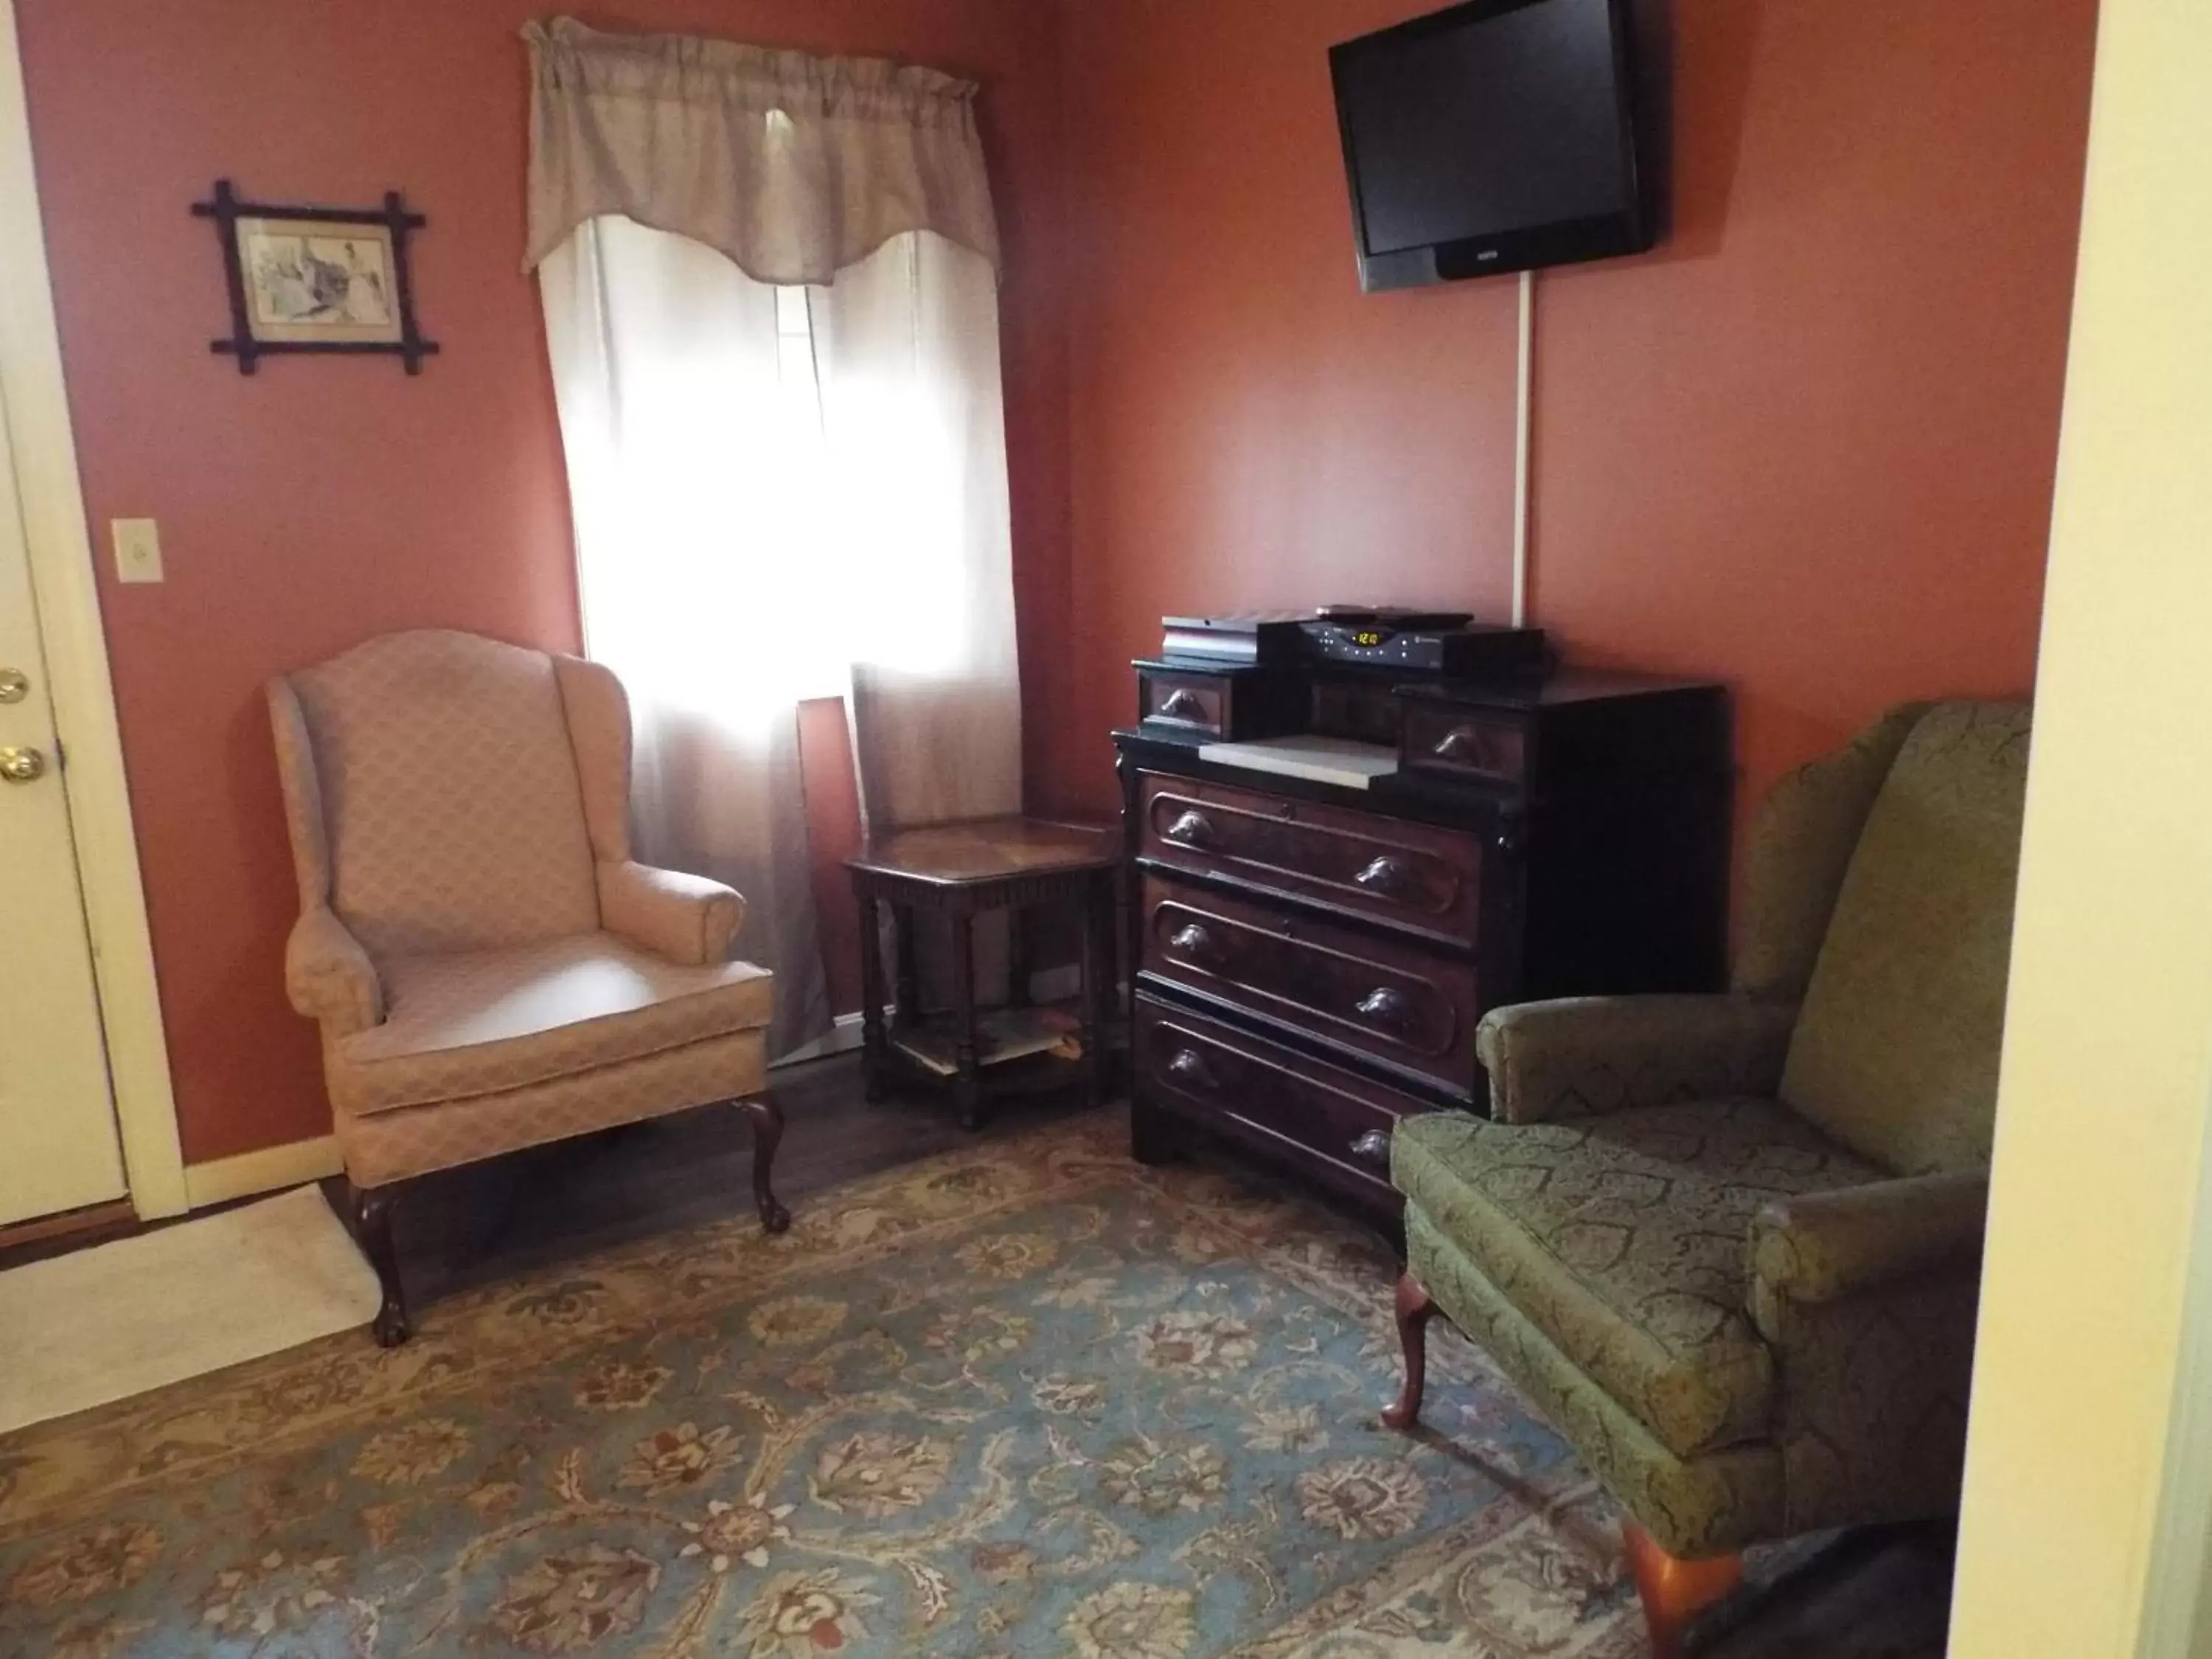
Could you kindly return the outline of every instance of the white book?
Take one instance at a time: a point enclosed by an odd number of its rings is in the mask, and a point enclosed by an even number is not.
[[[1197,750],[1200,760],[1226,766],[1294,777],[1363,790],[1369,788],[1374,778],[1393,775],[1399,769],[1398,753],[1395,748],[1347,739],[1309,734],[1258,741],[1206,744]]]

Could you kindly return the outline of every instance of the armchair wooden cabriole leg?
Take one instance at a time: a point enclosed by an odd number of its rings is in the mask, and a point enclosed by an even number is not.
[[[1410,1431],[1419,1420],[1425,1395],[1426,1327],[1437,1310],[1427,1290],[1409,1273],[1397,1279],[1395,1298],[1395,1315],[1403,1351],[1403,1386],[1398,1399],[1382,1410],[1382,1419],[1387,1427],[1401,1431]]]
[[[1743,1580],[1743,1560],[1740,1553],[1691,1560],[1671,1556],[1635,1521],[1624,1519],[1622,1529],[1628,1561],[1646,1617],[1653,1659],[1682,1659],[1686,1635],[1696,1617],[1736,1589]]]
[[[765,1095],[734,1103],[752,1120],[755,1136],[753,1170],[753,1193],[763,1229],[769,1234],[781,1234],[791,1225],[791,1214],[773,1193],[771,1181],[773,1162],[783,1133],[784,1117],[781,1108],[772,1096]]]
[[[356,1240],[379,1279],[383,1301],[371,1328],[375,1341],[382,1348],[394,1348],[407,1340],[412,1333],[392,1235],[392,1214],[398,1188],[392,1185],[361,1189],[348,1180],[344,1186],[344,1218]]]

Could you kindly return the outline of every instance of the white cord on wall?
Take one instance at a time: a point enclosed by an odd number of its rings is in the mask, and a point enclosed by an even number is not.
[[[1535,270],[1529,270],[1521,272],[1519,294],[1518,360],[1516,425],[1516,473],[1511,599],[1511,623],[1517,628],[1527,625],[1530,547],[1530,520],[1532,476],[1532,415],[1534,377]]]

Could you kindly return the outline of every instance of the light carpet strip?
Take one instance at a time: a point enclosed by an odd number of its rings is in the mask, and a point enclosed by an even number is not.
[[[317,1188],[307,1187],[234,1210],[0,1273],[0,1434],[107,1403],[291,1347],[369,1322],[380,1304],[375,1278]]]

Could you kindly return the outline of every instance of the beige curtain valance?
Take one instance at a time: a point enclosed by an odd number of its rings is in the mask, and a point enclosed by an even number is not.
[[[612,213],[714,246],[757,281],[775,284],[825,283],[899,234],[927,228],[999,264],[999,240],[974,108],[976,85],[933,70],[875,59],[828,58],[682,36],[610,34],[564,18],[524,27],[532,61],[527,270],[532,270],[588,219]]]

